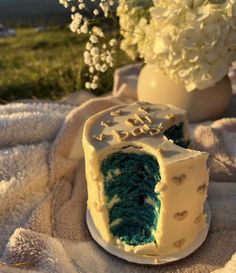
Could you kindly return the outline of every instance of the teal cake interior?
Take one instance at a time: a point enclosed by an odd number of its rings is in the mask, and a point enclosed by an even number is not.
[[[185,141],[184,138],[184,124],[182,121],[179,125],[175,125],[171,127],[164,132],[164,135],[169,139],[173,140],[175,144],[184,148],[187,148],[189,145],[190,144],[189,141]]]
[[[104,177],[104,188],[107,199],[107,205],[109,213],[110,229],[111,233],[125,243],[134,246],[155,242],[152,232],[157,229],[158,223],[158,218],[161,204],[158,198],[158,193],[153,192],[160,178],[159,166],[156,158],[149,154],[141,152],[125,152],[121,151],[108,156],[108,157],[102,161],[101,171]],[[108,204],[115,197],[120,199],[111,208]]]

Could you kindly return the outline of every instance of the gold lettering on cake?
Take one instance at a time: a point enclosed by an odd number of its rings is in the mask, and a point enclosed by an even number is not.
[[[125,131],[119,131],[113,130],[114,135],[115,134],[119,141],[123,141],[128,139],[129,138],[131,134],[129,132]]]
[[[149,132],[150,130],[150,126],[148,124],[144,124],[146,125],[143,125],[143,129],[145,132]]]
[[[200,223],[203,217],[203,214],[201,214],[194,220],[194,224],[196,224]]]
[[[144,135],[145,134],[145,130],[144,132],[143,128],[140,128],[138,127],[132,130],[132,134],[133,136],[137,136]]]
[[[186,179],[188,177],[184,174],[183,174],[179,176],[177,176],[172,178],[172,182],[177,185],[182,185]]]
[[[188,215],[188,211],[186,209],[185,211],[177,213],[174,215],[174,218],[179,221],[183,221]]]
[[[207,190],[207,185],[205,184],[200,185],[197,189],[197,192],[201,194],[204,194]]]
[[[152,120],[150,116],[146,115],[145,117],[144,115],[144,119],[150,124],[154,123],[152,121]]]
[[[128,124],[133,126],[140,125],[140,122],[136,119],[129,118],[131,119],[127,119],[126,121]]]
[[[180,240],[174,242],[173,245],[175,248],[180,248],[178,249],[182,248],[183,244],[184,245],[186,241],[184,238]]]
[[[103,133],[98,136],[94,135],[93,138],[96,139],[96,140],[101,142],[104,141],[107,136],[107,135]]]
[[[113,117],[121,116],[122,115],[122,111],[120,110],[116,110],[118,111],[113,111],[109,114]]]
[[[144,116],[136,114],[135,113],[135,117],[141,124],[145,124],[147,122],[150,124],[152,124],[152,120],[150,116],[146,115]]]
[[[143,116],[136,114],[135,113],[135,117],[141,124],[145,124],[145,120]]]
[[[148,133],[152,136],[155,136],[160,134],[161,133],[161,129],[160,131],[159,126],[158,128],[154,127],[150,127],[148,124],[144,124],[143,126],[143,130],[147,133]]]
[[[101,126],[106,127],[111,127],[113,123],[110,121],[101,121]]]

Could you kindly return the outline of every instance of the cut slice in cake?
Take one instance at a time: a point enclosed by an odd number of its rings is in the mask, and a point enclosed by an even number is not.
[[[208,177],[208,171],[206,167],[207,153],[186,149],[189,144],[187,123],[185,111],[169,105],[156,105],[140,102],[129,105],[116,106],[95,115],[86,122],[83,136],[88,194],[88,208],[94,223],[104,240],[112,245],[116,245],[125,251],[150,256],[173,254],[187,247],[194,241],[205,225],[204,204],[207,195]]]

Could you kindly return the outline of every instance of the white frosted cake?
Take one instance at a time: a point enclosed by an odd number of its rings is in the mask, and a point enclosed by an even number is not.
[[[117,246],[125,251],[147,256],[169,255],[176,253],[192,244],[206,224],[206,218],[204,212],[204,204],[207,195],[208,179],[208,171],[206,166],[207,154],[187,148],[189,142],[186,112],[170,105],[156,105],[143,102],[137,102],[130,105],[122,105],[116,106],[95,115],[86,122],[83,135],[83,143],[85,158],[88,195],[88,208],[95,226],[103,239],[109,244]]]

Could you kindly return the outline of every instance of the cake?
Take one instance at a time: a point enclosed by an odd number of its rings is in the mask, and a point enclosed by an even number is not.
[[[136,102],[132,104],[115,106],[99,113],[87,120],[84,128],[83,137],[88,195],[87,205],[94,224],[103,239],[107,244],[119,247],[123,251],[147,256],[172,255],[186,248],[193,243],[206,224],[206,217],[204,211],[204,204],[207,195],[208,181],[208,171],[206,166],[207,154],[202,152],[188,149],[189,142],[188,125],[185,111],[170,105],[156,105],[144,102]]]

